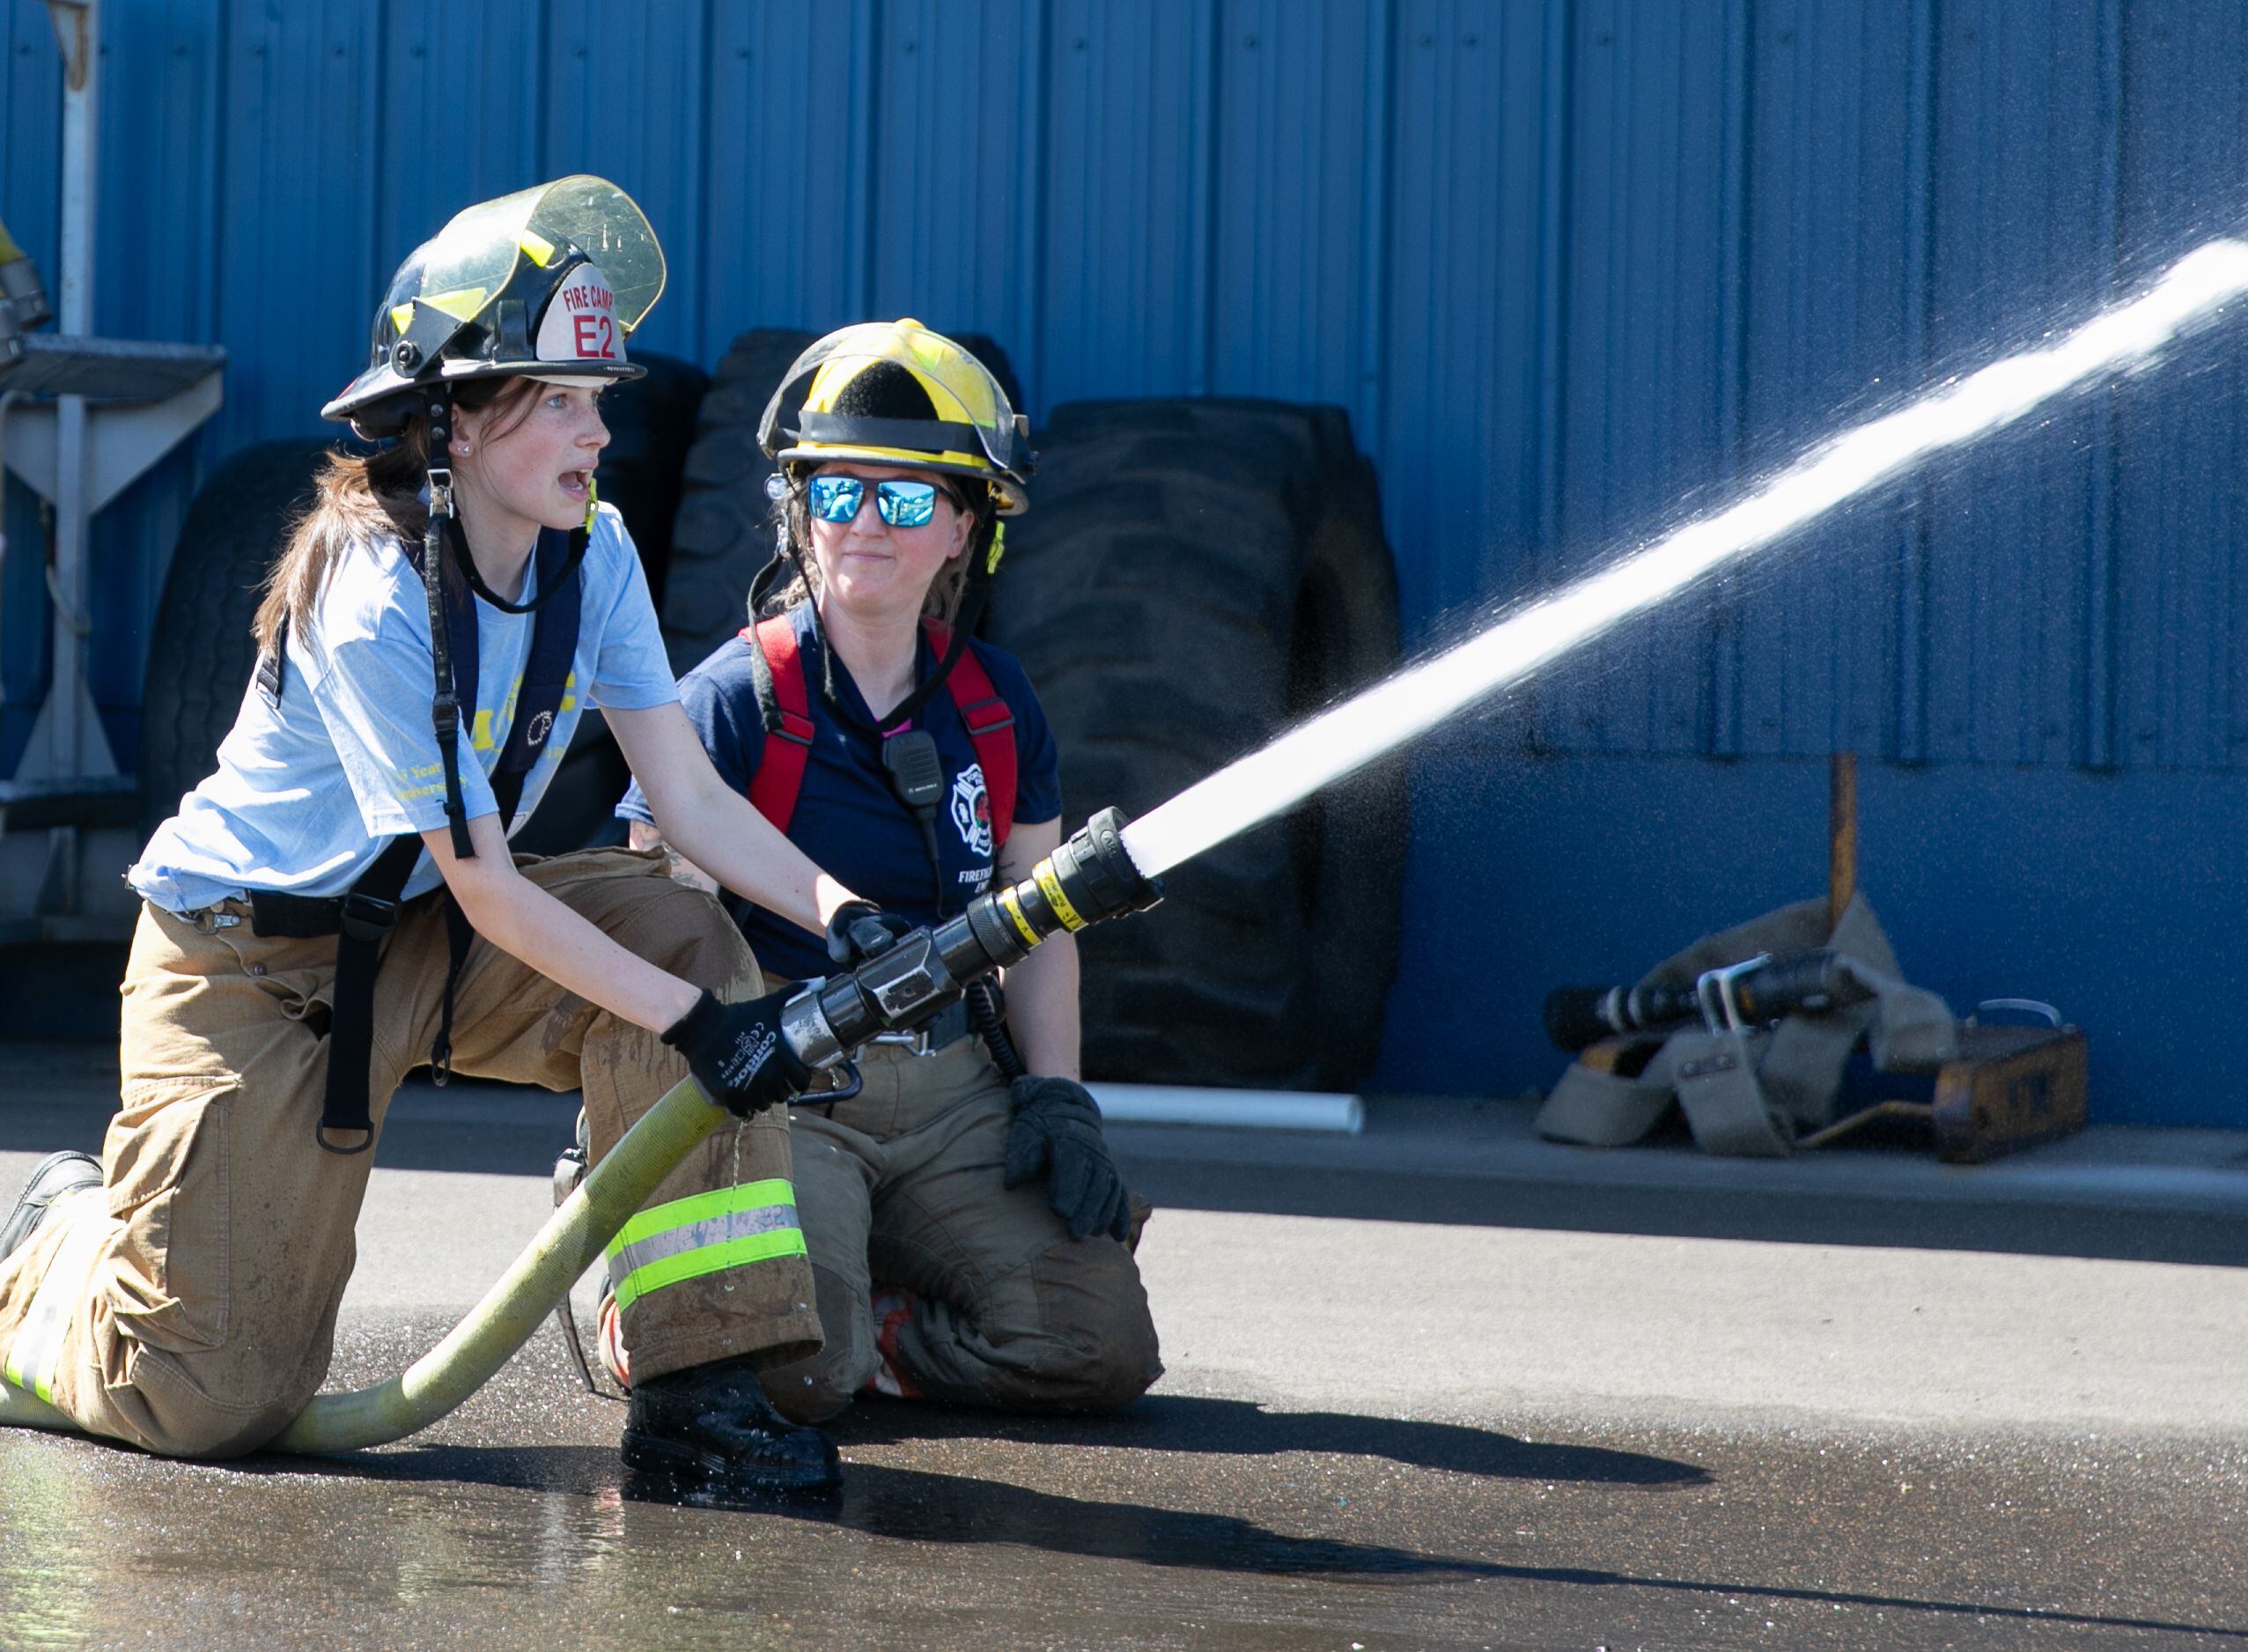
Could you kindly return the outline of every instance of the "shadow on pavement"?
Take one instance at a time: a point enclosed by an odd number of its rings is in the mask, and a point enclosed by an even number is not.
[[[2248,1221],[2237,1215],[2186,1211],[2060,1206],[2011,1199],[1996,1187],[1986,1200],[1943,1200],[1787,1187],[1776,1176],[1769,1190],[1702,1185],[1649,1186],[1454,1174],[1431,1168],[1390,1169],[1377,1162],[1264,1165],[1195,1159],[1120,1132],[1118,1156],[1134,1189],[1162,1208],[1671,1237],[1974,1251],[2248,1267]]]
[[[620,1494],[628,1501],[834,1526],[901,1541],[1014,1545],[1075,1557],[1118,1559],[1222,1572],[1393,1575],[1424,1574],[1504,1575],[1505,1568],[1383,1545],[1288,1537],[1237,1517],[1072,1498],[990,1481],[876,1464],[849,1464],[840,1495],[797,1501],[727,1499],[698,1493],[682,1493],[668,1483],[634,1473],[607,1447],[446,1447],[398,1450],[356,1459],[249,1458],[225,1466],[250,1475],[283,1474],[416,1484],[464,1484],[586,1496]]]
[[[1655,1456],[1588,1446],[1542,1443],[1463,1425],[1333,1413],[1272,1412],[1248,1401],[1160,1395],[1141,1399],[1122,1413],[1105,1417],[1030,1417],[894,1402],[860,1403],[829,1427],[840,1443],[881,1443],[932,1439],[990,1439],[1031,1444],[1215,1455],[1271,1456],[1289,1451],[1379,1457],[1403,1465],[1500,1479],[1637,1486],[1701,1485],[1711,1477],[1698,1465]]]
[[[1389,1545],[1289,1536],[1235,1516],[1074,1498],[996,1482],[882,1465],[851,1464],[839,1497],[812,1504],[736,1503],[705,1496],[685,1496],[629,1473],[612,1451],[600,1447],[434,1448],[395,1451],[355,1460],[253,1459],[233,1465],[247,1473],[276,1472],[404,1483],[455,1483],[606,1497],[716,1515],[785,1519],[908,1543],[1014,1546],[1077,1559],[1124,1560],[1153,1566],[1225,1573],[1371,1578],[1472,1577],[1532,1583],[1862,1607],[1930,1616],[2193,1634],[2248,1642],[2248,1631],[2222,1626],[1974,1602],[1625,1572],[1600,1567],[1522,1565],[1431,1554]]]

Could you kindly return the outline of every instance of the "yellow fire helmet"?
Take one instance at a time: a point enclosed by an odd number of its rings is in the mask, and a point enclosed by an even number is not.
[[[1034,468],[1027,419],[1014,411],[996,379],[973,355],[952,340],[910,318],[848,326],[818,340],[796,359],[768,402],[758,431],[762,450],[785,467],[842,460],[905,467],[980,479],[988,485],[999,515],[1019,515],[1027,506],[1027,482]],[[810,381],[793,429],[781,428],[785,402],[807,376]]]
[[[625,341],[663,291],[667,272],[663,254],[643,211],[623,189],[598,177],[579,173],[468,208],[403,262],[374,320],[369,365],[322,412],[324,417],[348,421],[365,437],[394,436],[417,402],[413,392],[432,384],[518,375],[566,384],[636,378],[645,371],[627,359]]]

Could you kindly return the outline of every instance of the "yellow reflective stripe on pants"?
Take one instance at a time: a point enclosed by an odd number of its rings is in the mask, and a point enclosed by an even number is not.
[[[798,1221],[793,1188],[786,1180],[770,1178],[676,1200],[638,1213],[608,1249],[612,1285],[620,1309],[663,1287],[725,1270],[779,1257],[805,1255],[806,1245]]]
[[[34,1294],[32,1305],[0,1370],[7,1383],[51,1403],[55,1370],[66,1332],[85,1296],[104,1240],[114,1228],[99,1189],[85,1189],[67,1195],[48,1213],[44,1221],[73,1221],[73,1230],[56,1252]]]

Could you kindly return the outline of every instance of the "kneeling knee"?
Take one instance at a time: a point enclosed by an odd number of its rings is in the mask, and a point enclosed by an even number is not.
[[[1046,1280],[1043,1332],[1050,1348],[1040,1373],[1040,1383],[1058,1409],[1099,1412],[1120,1409],[1139,1398],[1162,1374],[1158,1338],[1137,1272],[1126,1257],[1120,1267],[1096,1271],[1089,1277],[1076,1269],[1066,1288],[1057,1290]]]
[[[212,1461],[240,1457],[262,1449],[284,1431],[304,1408],[310,1396],[291,1392],[268,1397],[237,1394],[221,1401],[199,1391],[183,1382],[153,1378],[144,1368],[135,1376],[146,1412],[137,1421],[144,1436],[136,1442],[154,1454],[168,1457]]]
[[[726,999],[738,999],[761,988],[763,982],[746,940],[715,897],[700,889],[652,877],[640,886],[644,895],[607,924],[612,937],[628,949],[674,974]]]

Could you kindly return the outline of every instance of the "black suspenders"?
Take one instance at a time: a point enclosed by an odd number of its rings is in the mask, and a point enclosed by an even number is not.
[[[325,1095],[315,1138],[323,1149],[345,1154],[365,1151],[373,1142],[369,1090],[375,983],[384,940],[396,922],[402,892],[424,852],[420,834],[404,834],[391,839],[343,896],[315,898],[252,891],[253,926],[260,935],[338,936]],[[569,693],[582,615],[583,531],[542,531],[534,553],[540,594],[528,660],[501,755],[490,778],[504,830],[512,826],[529,770],[543,753]],[[456,852],[467,840],[457,800],[458,737],[463,730],[474,738],[479,654],[475,594],[458,586],[449,588],[432,642],[436,657],[450,665],[450,699],[458,706],[451,739],[439,735],[448,781],[448,817],[456,829]],[[448,962],[439,1032],[430,1055],[439,1083],[449,1078],[453,993],[474,936],[464,913],[446,896]],[[277,643],[270,672],[261,663],[259,686],[277,704],[281,676]],[[348,1132],[361,1139],[347,1146],[332,1138]]]

